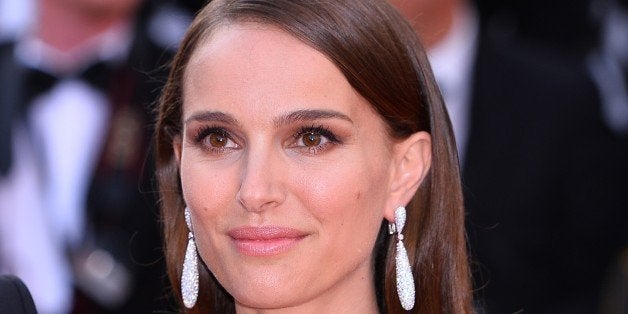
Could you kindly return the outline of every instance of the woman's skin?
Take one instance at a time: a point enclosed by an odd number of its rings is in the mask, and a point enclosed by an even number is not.
[[[197,47],[186,70],[184,81],[182,138],[175,140],[175,153],[178,158],[184,199],[192,214],[193,230],[200,256],[224,288],[235,298],[237,313],[286,312],[311,313],[377,313],[373,274],[372,251],[382,220],[394,220],[394,209],[409,201],[429,168],[431,152],[429,134],[421,131],[402,141],[391,139],[382,119],[350,85],[343,75],[324,55],[277,28],[253,23],[237,23],[223,26]]]

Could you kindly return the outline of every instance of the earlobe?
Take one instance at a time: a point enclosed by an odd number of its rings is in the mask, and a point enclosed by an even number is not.
[[[431,145],[431,137],[428,132],[418,132],[396,144],[393,152],[394,164],[391,172],[392,176],[389,197],[385,211],[385,218],[390,221],[394,221],[394,211],[397,207],[407,205],[415,194],[430,169],[432,152]]]

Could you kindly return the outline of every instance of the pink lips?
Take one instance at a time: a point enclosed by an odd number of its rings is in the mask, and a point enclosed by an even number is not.
[[[285,252],[294,246],[308,234],[295,229],[275,226],[257,227],[246,226],[230,230],[228,234],[234,241],[236,248],[243,254],[251,256],[264,256],[273,255]]]

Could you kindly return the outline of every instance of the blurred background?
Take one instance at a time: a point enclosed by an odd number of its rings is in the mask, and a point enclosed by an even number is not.
[[[467,224],[478,313],[628,313],[628,0],[390,0],[409,19],[424,42],[449,110],[458,144],[467,209]],[[40,313],[172,313],[177,311],[169,296],[162,251],[150,148],[154,104],[167,74],[167,66],[188,24],[205,0],[0,0],[0,273],[18,274],[30,289]]]

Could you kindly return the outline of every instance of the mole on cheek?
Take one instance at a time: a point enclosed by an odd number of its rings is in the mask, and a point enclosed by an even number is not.
[[[362,194],[359,190],[356,194],[356,200],[359,200],[361,198]]]

